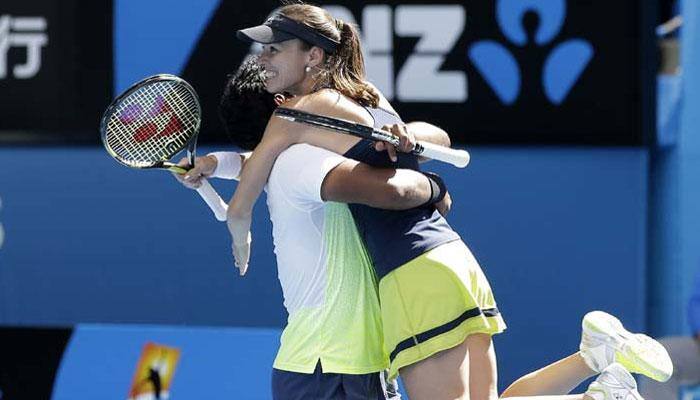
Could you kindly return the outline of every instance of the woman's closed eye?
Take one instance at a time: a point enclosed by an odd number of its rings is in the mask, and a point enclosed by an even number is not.
[[[277,47],[273,46],[264,46],[263,49],[263,51],[270,54],[274,54],[278,52],[279,51]]]

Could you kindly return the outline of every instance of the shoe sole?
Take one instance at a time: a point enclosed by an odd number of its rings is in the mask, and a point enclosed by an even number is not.
[[[672,362],[666,350],[659,342],[644,334],[634,334],[626,330],[621,322],[615,317],[601,311],[594,311],[587,314],[583,320],[583,327],[597,336],[601,335],[611,338],[616,352],[615,361],[621,364],[630,372],[641,374],[658,381],[664,382],[671,378],[673,370]]]

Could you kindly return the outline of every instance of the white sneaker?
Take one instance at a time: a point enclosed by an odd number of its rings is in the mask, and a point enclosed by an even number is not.
[[[621,365],[617,363],[613,363],[601,372],[595,381],[591,383],[585,394],[595,400],[644,400],[638,391],[636,382],[630,373]]]
[[[665,348],[657,341],[644,334],[633,334],[627,331],[619,320],[613,316],[601,311],[593,311],[585,315],[582,322],[582,335],[580,347],[581,354],[589,367],[596,372],[600,372],[615,362],[622,364],[628,371],[645,375],[660,382],[665,382],[670,378],[673,372],[673,364]]]

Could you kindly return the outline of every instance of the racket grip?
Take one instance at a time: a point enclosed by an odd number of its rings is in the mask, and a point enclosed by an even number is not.
[[[470,161],[470,156],[467,151],[463,150],[454,149],[426,142],[419,142],[418,144],[424,148],[420,155],[421,156],[436,160],[442,161],[453,165],[460,168],[466,167]]]
[[[201,186],[196,190],[213,212],[217,220],[222,221],[226,221],[227,217],[227,205],[221,198],[215,190],[211,185],[206,179],[201,179]]]

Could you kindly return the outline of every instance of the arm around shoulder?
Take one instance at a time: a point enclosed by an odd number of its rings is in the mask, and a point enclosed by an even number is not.
[[[345,160],[333,169],[326,175],[321,187],[321,196],[323,200],[346,203],[362,204],[377,208],[396,210],[410,209],[424,204],[431,199],[432,192],[430,182],[426,176],[417,171],[402,169],[377,168],[352,160]]]
[[[411,122],[407,124],[407,128],[413,133],[417,140],[431,143],[447,147],[451,147],[451,141],[448,134],[442,129],[434,125],[424,122],[417,121],[415,122]]]

